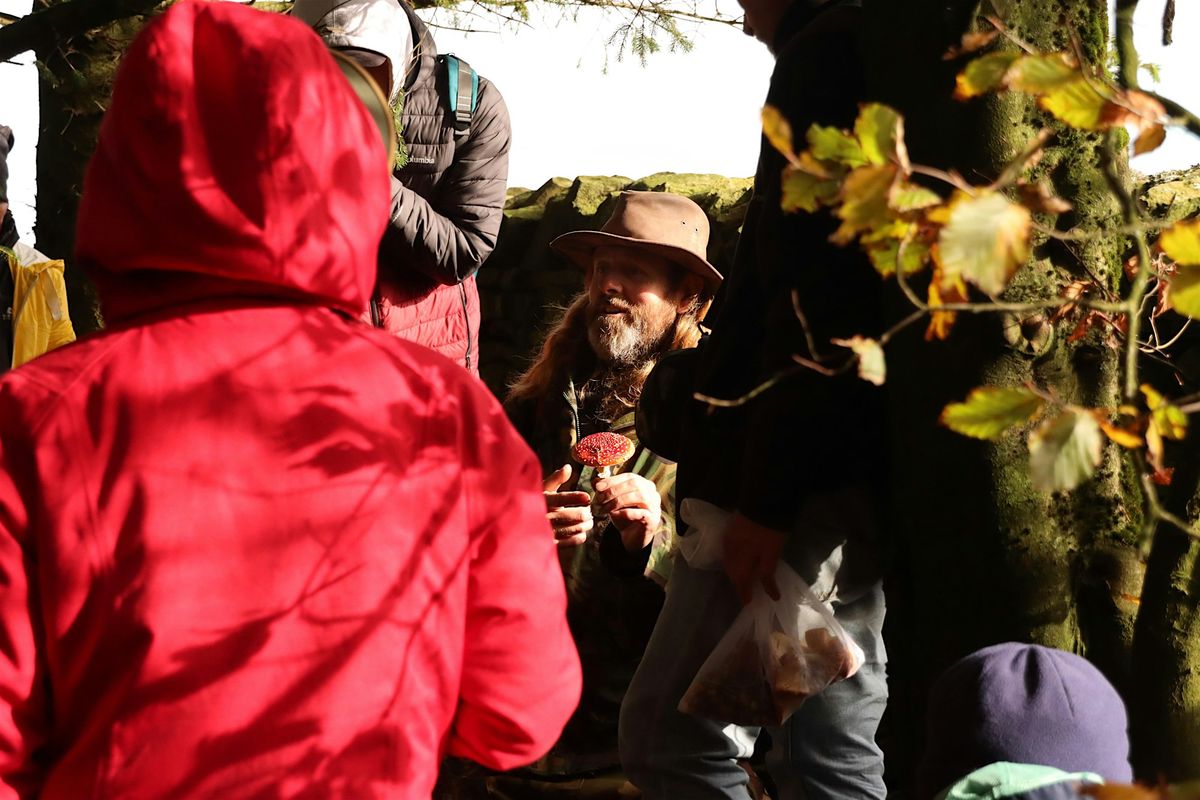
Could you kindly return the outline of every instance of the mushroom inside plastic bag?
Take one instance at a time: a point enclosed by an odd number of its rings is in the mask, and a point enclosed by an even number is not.
[[[833,616],[832,609],[816,597],[805,581],[790,567],[780,561],[775,575],[781,598],[773,601],[759,585],[750,604],[745,606],[699,670],[678,705],[680,711],[726,723],[751,726],[779,726],[809,698],[834,683],[852,676],[864,662],[863,652]],[[725,529],[731,514],[715,506],[690,498],[684,501],[682,512],[691,529],[680,541],[679,552],[693,569],[720,569]]]

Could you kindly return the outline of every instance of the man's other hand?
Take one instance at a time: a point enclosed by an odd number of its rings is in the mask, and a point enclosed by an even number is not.
[[[543,489],[547,507],[547,518],[553,528],[558,547],[573,547],[583,544],[593,527],[593,518],[591,508],[591,498],[588,493],[580,491],[558,491],[571,480],[572,469],[570,465],[565,465],[545,479]]]
[[[778,600],[780,595],[775,579],[776,568],[786,540],[785,534],[754,522],[736,512],[730,520],[724,541],[724,569],[743,603],[749,604],[753,596],[755,587],[761,584],[773,600]]]
[[[662,524],[661,499],[655,484],[643,476],[632,473],[623,473],[607,478],[601,479],[595,482],[597,504],[610,518],[621,534],[623,544],[629,552],[637,552],[649,545]]]

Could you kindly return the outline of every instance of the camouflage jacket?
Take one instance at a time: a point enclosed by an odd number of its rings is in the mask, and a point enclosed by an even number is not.
[[[558,775],[585,773],[617,766],[617,724],[620,702],[644,651],[663,601],[662,586],[669,576],[675,526],[675,465],[639,445],[621,471],[638,473],[655,483],[661,495],[663,526],[647,553],[628,555],[616,530],[602,522],[583,546],[559,549],[568,591],[568,617],[583,663],[584,687],[580,706],[552,752],[532,767],[531,771]],[[550,474],[571,461],[570,450],[581,435],[596,431],[583,429],[574,385],[569,379],[562,392],[535,402],[516,402],[505,405],[511,420],[540,459],[544,474]],[[572,482],[562,490],[593,491],[594,469],[573,464]],[[637,442],[632,411],[605,427]]]

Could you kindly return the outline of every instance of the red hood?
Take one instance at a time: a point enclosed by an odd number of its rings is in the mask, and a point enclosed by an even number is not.
[[[374,282],[377,248],[387,221],[389,186],[385,151],[377,129],[317,36],[300,21],[232,3],[191,1],[177,4],[147,26],[124,57],[87,174],[77,222],[76,254],[97,284],[108,320],[186,302],[215,298],[286,298],[358,312],[365,307]]]

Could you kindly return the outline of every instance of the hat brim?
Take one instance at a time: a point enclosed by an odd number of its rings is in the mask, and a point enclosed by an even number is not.
[[[714,294],[723,280],[721,273],[706,260],[687,250],[676,246],[598,231],[572,231],[559,236],[550,243],[551,248],[565,256],[577,266],[585,270],[591,266],[592,253],[599,246],[623,246],[648,252],[677,264],[703,280],[708,295]]]

